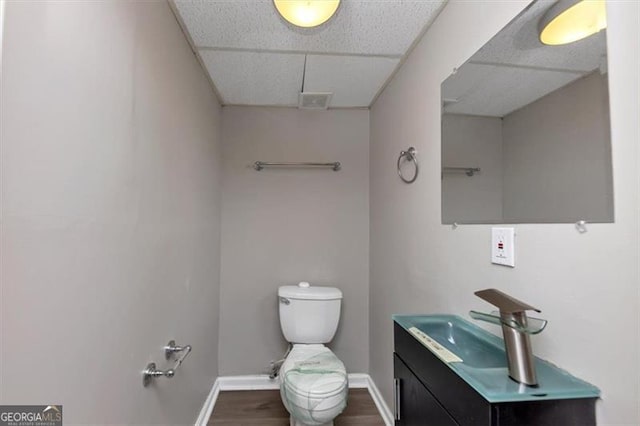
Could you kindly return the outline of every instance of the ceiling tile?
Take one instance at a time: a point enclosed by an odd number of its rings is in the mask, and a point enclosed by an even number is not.
[[[443,99],[458,99],[456,103],[447,103],[444,109],[447,113],[502,117],[552,92],[581,77],[578,73],[572,73],[501,66],[478,65],[468,63],[455,74],[444,82],[442,88]]]
[[[539,41],[538,24],[543,15],[553,3],[548,1],[538,1],[513,21],[508,27],[491,40],[470,59],[474,62],[508,64],[537,67],[579,71],[586,73],[598,68],[602,60],[606,55],[606,30],[594,35],[573,43],[557,46],[546,46]]]
[[[231,51],[216,51],[200,50],[200,54],[209,74],[222,97],[224,104],[297,106],[298,94],[301,91],[304,65],[304,54],[261,53],[257,52]]]
[[[288,24],[277,13],[271,0],[175,0],[176,7],[197,47],[209,47],[242,49],[361,54],[403,55],[422,31],[436,16],[441,7],[445,4],[445,0],[385,0],[381,1],[361,0],[347,0],[342,2],[335,16],[327,23],[317,28],[303,29]]]
[[[305,74],[304,90],[311,92],[333,92],[330,107],[368,107],[377,93],[398,64],[399,59],[378,57],[365,57],[318,55],[308,55]]]

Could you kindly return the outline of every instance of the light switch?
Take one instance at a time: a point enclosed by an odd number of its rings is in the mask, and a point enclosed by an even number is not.
[[[514,245],[515,241],[515,232],[514,228],[492,228],[492,236],[491,259],[492,263],[506,266],[515,267],[515,249]]]

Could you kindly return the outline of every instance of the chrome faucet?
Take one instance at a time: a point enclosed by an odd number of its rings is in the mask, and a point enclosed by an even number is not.
[[[505,344],[508,364],[509,376],[517,382],[532,386],[538,386],[531,343],[529,335],[541,333],[546,326],[547,321],[535,318],[527,318],[526,310],[541,311],[496,289],[487,289],[474,292],[475,295],[499,308],[499,313],[486,314],[470,310],[470,316],[475,319],[501,325]]]

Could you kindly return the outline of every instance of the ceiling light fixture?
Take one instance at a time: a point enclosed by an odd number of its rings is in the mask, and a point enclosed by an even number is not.
[[[319,26],[329,20],[335,13],[340,3],[340,0],[273,0],[276,8],[280,15],[286,20],[294,25],[307,28]]]
[[[605,0],[558,0],[545,14],[540,22],[540,40],[543,44],[550,45],[561,45],[571,43],[580,40],[598,32],[607,27],[606,18],[606,9]]]

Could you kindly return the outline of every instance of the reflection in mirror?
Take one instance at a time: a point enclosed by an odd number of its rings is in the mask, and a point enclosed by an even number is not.
[[[606,30],[585,39],[563,46],[546,46],[539,41],[538,22],[552,3],[538,0],[525,10],[442,83],[442,223],[513,223],[612,222],[613,207],[606,41]],[[480,169],[471,174],[468,169]]]

